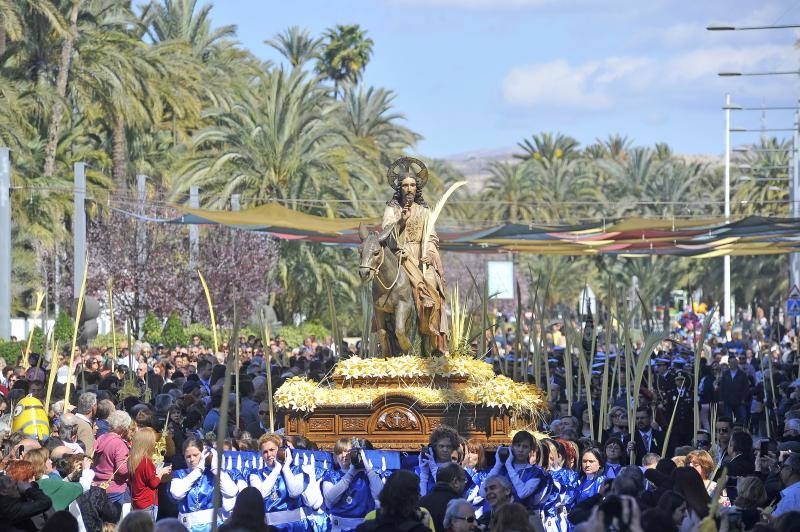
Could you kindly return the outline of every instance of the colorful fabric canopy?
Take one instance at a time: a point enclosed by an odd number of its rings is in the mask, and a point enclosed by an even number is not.
[[[445,227],[437,228],[442,248],[446,250],[472,252],[513,252],[564,255],[595,255],[600,254],[625,256],[670,255],[701,258],[708,258],[726,255],[756,255],[800,252],[800,219],[751,216],[727,223],[718,218],[684,220],[633,218],[573,225],[507,224],[485,228],[458,230]],[[335,245],[355,245],[359,244],[358,227],[362,222],[377,231],[380,222],[379,218],[329,218],[297,212],[275,202],[239,212],[215,211],[174,206],[187,214],[168,222],[183,224],[224,224],[244,230],[266,232],[280,238],[312,241]]]

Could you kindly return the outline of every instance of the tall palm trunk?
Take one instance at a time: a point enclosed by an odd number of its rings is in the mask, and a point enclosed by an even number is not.
[[[75,40],[78,34],[77,25],[77,19],[81,0],[73,0],[69,20],[70,28],[64,39],[62,47],[58,76],[56,82],[56,91],[59,98],[54,104],[47,134],[47,143],[45,152],[44,177],[51,177],[54,172],[56,153],[61,121],[65,110],[63,101],[65,97]]]
[[[0,12],[0,56],[4,55],[6,48],[6,40],[7,38],[5,28],[5,24],[4,15]]]
[[[126,172],[127,160],[126,155],[127,151],[126,147],[125,124],[123,116],[119,113],[115,118],[113,134],[113,141],[112,156],[113,162],[112,175],[115,182],[118,186],[125,186],[127,183],[127,170]]]

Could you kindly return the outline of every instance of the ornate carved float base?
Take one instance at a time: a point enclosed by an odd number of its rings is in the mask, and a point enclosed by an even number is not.
[[[431,406],[419,406],[414,398],[398,393],[375,401],[369,408],[344,406],[318,407],[313,413],[303,416],[293,413],[286,414],[286,434],[305,436],[325,450],[331,450],[336,441],[343,437],[355,437],[369,440],[377,450],[418,451],[421,445],[427,445],[430,433],[443,423],[456,428],[463,437],[481,439],[489,449],[508,442],[512,431],[516,428],[509,416],[501,413],[498,409],[475,405]]]
[[[421,445],[427,445],[431,433],[442,424],[453,426],[463,437],[481,439],[489,449],[508,442],[513,430],[528,427],[546,407],[543,392],[534,386],[517,382],[494,374],[491,365],[467,356],[449,356],[434,358],[406,356],[390,359],[360,359],[356,357],[341,361],[336,367],[330,380],[318,384],[300,376],[287,380],[275,393],[275,403],[286,412],[285,426],[287,435],[303,435],[329,451],[339,438],[356,437],[369,440],[376,449],[407,451],[418,451]]]

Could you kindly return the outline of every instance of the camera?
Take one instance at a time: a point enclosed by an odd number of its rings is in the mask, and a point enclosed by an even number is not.
[[[499,459],[503,462],[507,460],[509,456],[509,452],[510,452],[508,447],[500,447],[498,450],[497,454]]]
[[[287,446],[285,442],[277,449],[276,456],[276,460],[282,464],[286,461],[286,450],[288,446]]]
[[[431,451],[431,447],[428,445],[422,445],[421,448],[420,453],[425,459],[429,455]]]
[[[355,469],[364,469],[364,464],[361,455],[361,449],[353,447],[349,452],[350,462]]]

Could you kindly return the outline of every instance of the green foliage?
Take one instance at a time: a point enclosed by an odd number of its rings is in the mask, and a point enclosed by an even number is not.
[[[67,312],[63,311],[58,316],[55,323],[53,333],[56,341],[58,341],[62,347],[66,345],[70,345],[72,341],[73,331],[74,327],[73,320]]]
[[[153,346],[161,342],[161,329],[162,327],[159,319],[153,312],[148,312],[145,317],[141,329],[142,335],[142,339]]]
[[[11,342],[7,341],[0,345],[0,357],[5,359],[7,365],[15,365],[24,351],[27,343],[24,341]]]
[[[112,346],[113,342],[112,334],[109,331],[109,333],[96,336],[92,341],[91,344],[92,347],[105,348],[109,348]],[[127,342],[126,336],[117,332],[116,337],[117,349],[120,349],[121,344]]]
[[[309,320],[297,327],[291,325],[282,327],[277,334],[283,337],[289,346],[293,348],[301,346],[306,338],[312,335],[316,337],[317,341],[322,341],[327,336],[331,335],[331,331],[318,321],[314,320]]]
[[[172,347],[176,345],[185,345],[188,340],[187,334],[183,326],[177,313],[173,311],[169,316],[165,324],[161,334],[161,339],[164,344],[169,347]]]
[[[196,335],[200,337],[201,343],[205,346],[213,346],[213,333],[211,329],[202,324],[196,323],[192,323],[185,328],[185,334],[188,341]]]
[[[5,341],[7,340],[0,341],[0,358],[4,358],[7,364],[17,364],[27,345],[27,337],[15,342]],[[37,326],[33,331],[33,336],[30,353],[36,352],[43,353],[46,340],[45,334],[41,328]]]

